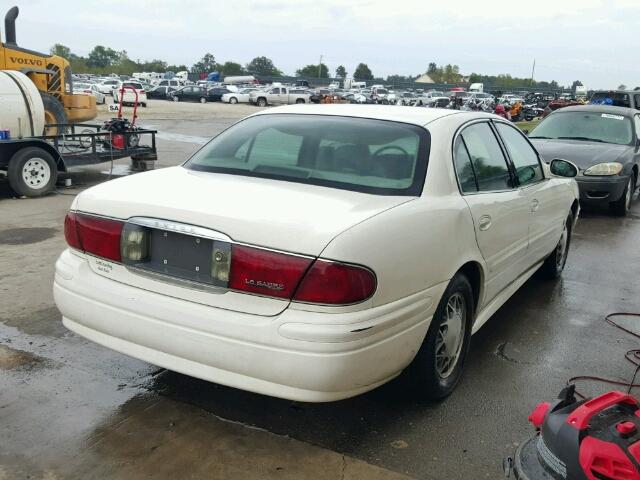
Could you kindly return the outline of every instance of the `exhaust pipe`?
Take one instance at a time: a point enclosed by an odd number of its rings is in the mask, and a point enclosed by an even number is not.
[[[17,6],[13,6],[7,13],[5,17],[5,28],[6,44],[12,46],[17,46],[16,40],[16,36],[15,21],[19,14],[19,9]]]

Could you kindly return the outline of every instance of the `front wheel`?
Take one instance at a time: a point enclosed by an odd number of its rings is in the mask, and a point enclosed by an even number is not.
[[[260,107],[266,107],[267,105],[267,99],[262,97],[257,100],[257,105]]]
[[[408,370],[411,388],[416,390],[420,396],[434,400],[440,400],[445,398],[453,392],[461,377],[466,357],[469,349],[473,317],[475,308],[472,288],[466,276],[458,272],[452,279],[446,289],[439,303],[424,341],[419,351]]]
[[[560,277],[565,267],[570,247],[573,222],[573,215],[570,213],[565,221],[561,235],[557,245],[551,253],[546,259],[541,268],[541,270],[546,277],[550,279],[556,279]]]
[[[177,96],[173,96],[172,99],[175,102],[179,102],[179,97]]]
[[[612,212],[616,215],[621,216],[626,216],[630,209],[633,195],[636,184],[636,180],[635,175],[633,171],[629,178],[629,180],[621,197],[616,201],[610,203],[610,208]]]
[[[10,160],[7,172],[10,186],[19,196],[36,197],[41,196],[50,192],[54,189],[58,174],[56,162],[50,153],[38,147],[28,147],[17,151]]]
[[[207,103],[207,99],[205,97],[201,97],[199,101],[200,101],[201,104]]]
[[[233,97],[232,96],[229,100],[229,103],[232,104],[237,104],[238,102],[237,98]]]

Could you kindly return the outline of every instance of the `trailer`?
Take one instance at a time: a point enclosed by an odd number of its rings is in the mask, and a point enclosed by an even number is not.
[[[114,119],[102,125],[94,124],[65,124],[45,125],[55,127],[57,132],[66,132],[56,135],[47,135],[18,138],[1,138],[8,134],[0,130],[0,170],[6,173],[11,187],[19,196],[34,197],[42,196],[54,190],[59,172],[67,172],[69,168],[111,162],[120,159],[130,157],[133,171],[153,170],[157,156],[155,130],[144,129],[129,125],[126,120]]]

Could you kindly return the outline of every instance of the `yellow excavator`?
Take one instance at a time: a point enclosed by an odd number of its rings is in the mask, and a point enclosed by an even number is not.
[[[16,36],[15,21],[19,13],[19,7],[15,6],[7,12],[5,19],[5,43],[0,42],[0,70],[17,70],[28,76],[39,90],[44,104],[46,124],[65,124],[81,122],[95,118],[97,114],[95,96],[83,94],[73,94],[72,75],[69,61],[62,57],[38,52],[19,47],[16,42]],[[46,135],[57,135],[64,127],[51,127],[44,130]]]

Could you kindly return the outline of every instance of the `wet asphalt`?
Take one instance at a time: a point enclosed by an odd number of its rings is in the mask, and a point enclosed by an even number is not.
[[[437,479],[502,478],[502,461],[533,433],[526,416],[539,401],[553,399],[571,376],[586,374],[630,379],[634,368],[623,359],[625,351],[638,347],[636,340],[602,321],[611,312],[640,312],[638,273],[640,269],[640,202],[636,196],[631,214],[625,218],[611,217],[606,210],[583,210],[573,236],[567,267],[560,281],[546,281],[535,274],[493,317],[474,338],[462,382],[451,397],[440,403],[424,403],[408,395],[402,378],[357,398],[329,404],[305,404],[271,398],[220,386],[161,369],[92,344],[64,329],[51,295],[54,259],[65,248],[62,221],[75,192],[106,178],[103,165],[70,174],[76,187],[41,199],[13,199],[5,181],[0,180],[0,478],[328,478],[345,478],[345,465],[373,465],[416,478]],[[180,163],[200,145],[191,136],[207,138],[232,121],[233,113],[226,110],[210,120],[197,118],[198,128],[171,118],[142,119],[167,134],[159,143],[162,166]],[[588,396],[608,390],[608,386],[582,382],[578,388]],[[622,322],[640,332],[638,323],[629,317]],[[126,171],[126,162],[120,161],[120,171]]]

